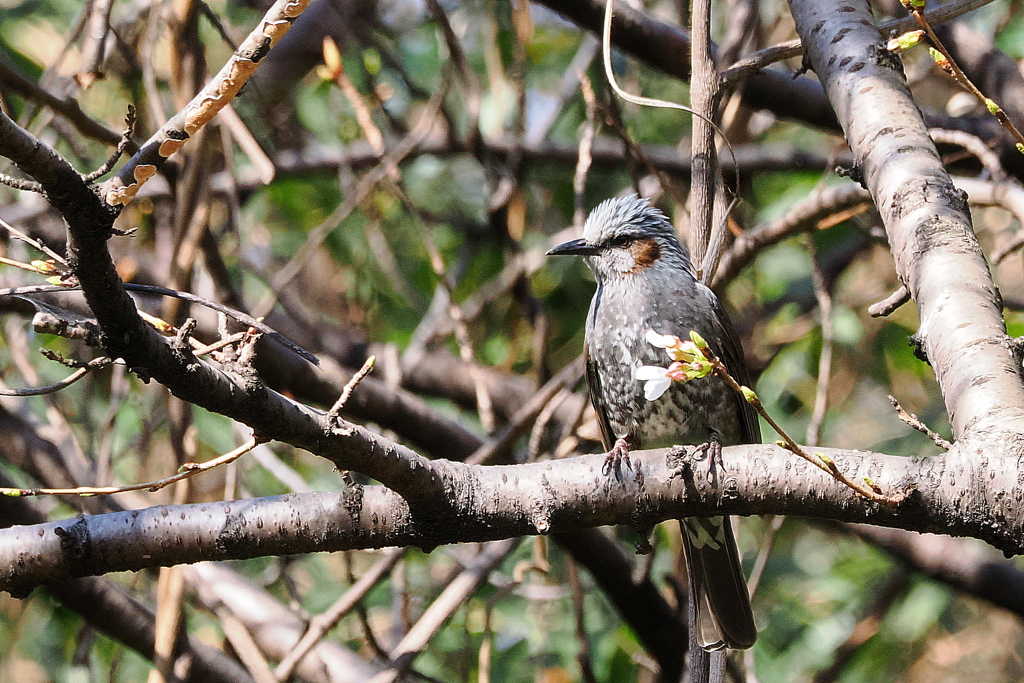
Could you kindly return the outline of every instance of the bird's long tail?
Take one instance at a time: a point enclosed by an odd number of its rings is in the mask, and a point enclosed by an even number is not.
[[[698,643],[706,650],[718,650],[723,648],[744,649],[751,647],[756,640],[757,634],[738,551],[728,516],[707,518],[687,518],[680,520],[689,581],[690,595],[696,606],[696,635]]]

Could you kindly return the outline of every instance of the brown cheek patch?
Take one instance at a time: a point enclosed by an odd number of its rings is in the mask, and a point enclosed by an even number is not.
[[[634,259],[635,265],[633,272],[638,272],[648,268],[654,264],[660,256],[660,248],[656,241],[647,237],[646,239],[638,239],[630,245],[629,250]]]

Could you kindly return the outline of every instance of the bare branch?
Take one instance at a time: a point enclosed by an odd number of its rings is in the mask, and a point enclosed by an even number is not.
[[[290,28],[294,20],[306,7],[308,0],[277,0],[254,31],[244,41],[214,79],[181,111],[175,115],[155,134],[139,150],[103,188],[104,201],[111,206],[122,206],[130,202],[144,183],[159,171],[165,161],[238,94],[242,87],[256,69],[259,62]]]

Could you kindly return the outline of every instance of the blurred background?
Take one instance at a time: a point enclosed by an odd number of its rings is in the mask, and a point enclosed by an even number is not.
[[[117,226],[134,233],[109,241],[123,280],[190,292],[249,312],[323,360],[315,370],[272,341],[261,342],[258,370],[274,389],[326,409],[371,353],[378,367],[356,391],[344,414],[432,457],[466,460],[490,445],[487,462],[520,462],[601,451],[578,364],[593,278],[579,259],[545,259],[544,251],[578,231],[587,212],[606,197],[637,190],[653,199],[688,237],[690,115],[626,103],[609,93],[595,36],[601,5],[553,2],[314,0],[227,111],[193,138],[123,212]],[[928,437],[902,423],[887,396],[947,439],[950,431],[933,374],[909,342],[918,325],[912,302],[881,318],[867,311],[899,288],[879,218],[859,185],[836,173],[851,157],[813,75],[798,75],[799,55],[735,79],[722,100],[724,178],[738,202],[729,219],[729,244],[714,283],[740,331],[758,393],[770,413],[800,442],[921,457],[942,452]],[[924,537],[880,539],[848,527],[805,519],[744,518],[738,526],[762,637],[736,665],[750,681],[1014,681],[1024,676],[1021,615],[948,580],[946,563],[1003,562],[984,544]],[[0,108],[87,173],[111,155],[129,104],[137,109],[134,143],[144,141],[194,96],[258,22],[268,4],[215,0],[0,0]],[[174,609],[183,632],[234,660],[240,651],[232,618],[246,628],[270,671],[283,658],[308,619],[323,612],[359,577],[386,562],[379,579],[316,647],[321,664],[298,668],[294,680],[361,680],[373,674],[441,592],[485,552],[475,545],[420,552],[353,552],[235,562],[228,568],[184,567]],[[412,665],[414,679],[456,681],[657,681],[659,666],[579,561],[542,538],[507,546],[485,579],[446,616]],[[146,482],[232,449],[249,437],[239,425],[179,401],[114,365],[45,397],[0,397],[0,471],[20,487]],[[987,113],[918,48],[902,55],[907,78],[950,170],[967,184],[977,231],[1004,299],[1010,335],[1024,334],[1020,180],[1024,165]],[[24,600],[0,595],[0,681],[143,681],[152,667],[121,626],[98,625],[56,593],[41,588]],[[232,499],[344,487],[331,462],[274,442],[183,487],[144,495],[32,501],[50,519],[160,503]],[[611,67],[628,92],[688,103],[687,2],[621,3]],[[1024,123],[1024,14],[1020,0],[995,0],[944,26],[941,37],[987,95]],[[77,341],[32,331],[32,303],[1,298],[0,378],[8,389],[52,385],[72,371],[38,353],[40,347],[83,362],[102,353]],[[720,68],[796,36],[786,3],[725,0],[712,4]],[[674,610],[677,603],[678,528],[668,523],[654,531],[652,555],[635,556],[632,530],[606,530]],[[63,254],[64,227],[40,196],[0,186],[0,219]],[[200,340],[214,342],[223,323],[210,310],[172,298],[138,296],[139,308],[176,326],[195,317]],[[155,605],[160,581],[156,571],[106,577],[140,605]],[[22,263],[45,256],[0,229],[0,255]],[[40,284],[44,277],[3,265],[0,287]],[[903,14],[898,2],[876,2],[879,23]],[[67,293],[52,300],[87,317],[80,297]],[[898,548],[925,548],[937,565],[926,566]]]

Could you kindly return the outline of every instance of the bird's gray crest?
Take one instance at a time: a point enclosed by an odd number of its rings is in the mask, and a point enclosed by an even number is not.
[[[583,239],[590,245],[601,245],[613,239],[622,237],[663,236],[678,240],[675,231],[665,214],[650,204],[647,199],[631,194],[626,196],[608,199],[597,206],[588,217],[583,230]]]

